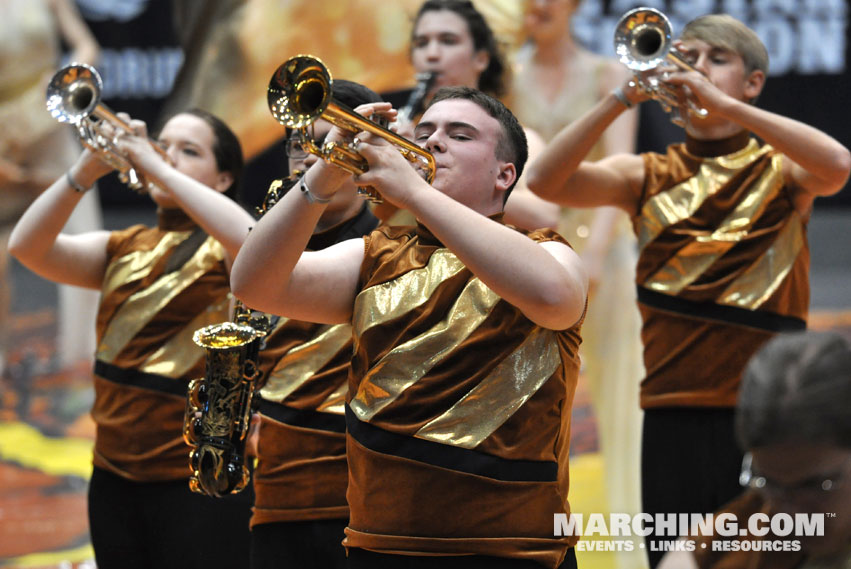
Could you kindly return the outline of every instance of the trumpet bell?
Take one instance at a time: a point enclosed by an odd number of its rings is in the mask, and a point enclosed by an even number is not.
[[[625,13],[621,18],[616,27],[614,39],[615,51],[620,62],[635,72],[641,72],[656,68],[666,60],[672,41],[672,27],[668,18],[660,11],[650,8],[636,8]]]
[[[268,104],[274,118],[280,123],[292,129],[304,128],[312,124],[325,111],[332,99],[332,78],[326,66],[316,58],[299,54],[280,65],[271,78],[267,92]]]
[[[74,63],[63,68],[53,76],[47,88],[46,97],[46,106],[48,111],[58,122],[65,123],[78,124],[91,115],[100,102],[100,94],[103,88],[102,80],[98,72],[92,67],[86,64]]]
[[[706,110],[697,105],[693,98],[687,96],[684,104],[681,100],[682,89],[666,85],[654,75],[654,70],[660,69],[662,65],[669,64],[686,71],[697,71],[672,43],[672,27],[668,18],[661,11],[651,8],[643,7],[627,11],[617,23],[614,36],[614,48],[620,62],[633,72],[636,84],[651,97],[659,102],[665,111],[670,113],[671,121],[681,126],[685,126],[688,115],[704,118],[708,115]]]
[[[236,324],[229,322],[225,322],[208,326],[195,331],[193,335],[193,342],[197,345],[208,350],[231,350],[238,349],[252,341],[258,337],[258,332],[249,326]]]

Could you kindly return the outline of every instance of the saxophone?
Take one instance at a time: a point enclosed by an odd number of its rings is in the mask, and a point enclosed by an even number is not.
[[[188,387],[183,434],[185,442],[192,447],[189,463],[192,474],[189,481],[190,489],[195,492],[217,497],[242,491],[250,481],[250,472],[245,461],[245,447],[252,414],[256,409],[257,403],[255,395],[258,390],[258,356],[261,344],[268,330],[268,319],[264,313],[253,313],[238,302],[234,322],[225,322],[198,329],[193,336],[194,342],[206,350],[206,368],[205,377],[191,380]]]

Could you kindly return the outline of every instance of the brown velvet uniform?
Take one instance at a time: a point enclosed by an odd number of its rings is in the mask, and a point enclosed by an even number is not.
[[[642,510],[652,514],[712,512],[739,493],[738,476],[742,458],[734,437],[733,413],[743,369],[752,355],[778,331],[804,329],[809,299],[806,222],[797,212],[782,175],[782,155],[768,146],[759,146],[746,131],[727,139],[706,142],[688,138],[686,143],[669,146],[666,154],[644,153],[645,187],[633,224],[640,248],[636,274],[638,305],[643,320],[642,335],[646,375],[641,385],[640,402],[645,411],[642,439]],[[661,559],[664,536],[647,536],[651,568]]]
[[[229,569],[246,565],[249,554],[248,522],[252,497],[250,488],[236,495],[215,499],[189,491],[189,448],[181,438],[188,380],[204,376],[205,352],[192,341],[194,330],[229,319],[229,291],[223,248],[179,210],[161,212],[158,228],[136,226],[112,233],[107,245],[108,258],[97,322],[98,346],[95,365],[95,401],[91,413],[96,425],[93,471],[88,496],[89,526],[97,564],[104,569],[137,569],[172,566],[176,562],[186,569]],[[228,539],[209,539],[222,534]]]
[[[350,324],[322,325],[278,317],[261,353],[261,369],[268,371],[261,395],[258,459],[254,480],[255,502],[251,525],[309,520],[348,519],[349,511],[346,499],[348,475],[345,451],[345,427],[344,408],[348,374],[352,353],[352,332]],[[341,241],[361,236],[375,228],[378,222],[365,204],[360,213],[343,224],[314,235],[308,245],[308,250],[321,249]]]
[[[724,143],[739,150],[716,157],[703,157],[688,151],[686,144],[670,145],[667,155],[644,154],[646,181],[638,215],[632,218],[641,249],[637,269],[639,306],[643,319],[642,333],[646,376],[641,387],[642,408],[682,406],[734,407],[741,373],[752,354],[778,331],[804,328],[809,301],[807,224],[795,209],[781,173],[781,155],[768,146],[759,147],[755,140],[738,137],[714,145],[691,140],[687,144],[699,153],[724,152]]]
[[[533,324],[513,306],[499,298],[423,227],[381,227],[368,236],[353,318],[355,344],[346,410],[350,521],[344,545],[384,553],[416,555],[482,555],[531,560],[556,568],[576,539],[553,537],[553,514],[570,512],[567,500],[570,415],[579,366],[580,322],[565,331],[546,330]],[[535,241],[564,240],[551,230],[530,233]]]
[[[260,422],[254,485],[256,496],[251,525],[302,520],[348,518],[348,507],[345,501],[347,474],[345,451],[345,421],[343,416],[347,375],[351,354],[351,327],[347,325],[320,325],[280,318],[267,340],[267,347],[261,354],[261,361],[277,356],[277,360],[261,393]]]
[[[98,345],[95,368],[95,399],[92,415],[97,427],[93,464],[127,479],[142,482],[184,479],[189,477],[188,448],[181,437],[187,384],[190,379],[204,375],[204,352],[192,342],[193,332],[198,328],[228,319],[228,277],[224,266],[222,245],[204,233],[180,211],[170,211],[160,217],[160,228],[134,226],[111,234],[107,248],[108,260],[97,321]]]

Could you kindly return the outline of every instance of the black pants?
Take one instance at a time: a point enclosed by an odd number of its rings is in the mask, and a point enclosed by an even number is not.
[[[643,511],[651,515],[682,513],[706,514],[714,512],[741,492],[738,480],[743,454],[738,448],[734,435],[734,410],[729,408],[666,408],[645,410],[642,443],[642,491]],[[650,567],[656,567],[664,554],[664,542],[676,541],[677,536],[655,536],[651,533],[646,539]]]
[[[346,551],[341,543],[344,538],[344,530],[347,524],[347,519],[324,520],[262,524],[255,526],[251,531],[251,546],[250,569],[346,569]]]
[[[349,549],[348,569],[500,569],[542,569],[542,565],[533,561],[476,555],[472,556],[412,556],[383,554],[357,548]],[[567,553],[565,559],[558,569],[577,569],[577,564],[574,549],[570,548]]]
[[[250,486],[240,493],[222,498],[214,498],[190,492],[187,481],[147,483],[132,482],[104,470],[95,468],[89,485],[89,516],[91,537],[98,569],[172,569],[238,569],[247,567],[249,560],[249,520],[253,494]]]

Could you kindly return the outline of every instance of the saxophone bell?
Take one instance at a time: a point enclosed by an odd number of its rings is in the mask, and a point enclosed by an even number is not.
[[[193,337],[194,342],[206,350],[206,370],[204,378],[194,380],[189,384],[184,422],[184,440],[193,447],[190,456],[191,475],[189,484],[192,491],[218,497],[243,490],[251,477],[245,459],[245,443],[253,410],[257,379],[260,374],[257,365],[258,347],[266,332],[249,325],[225,322],[197,330]]]

